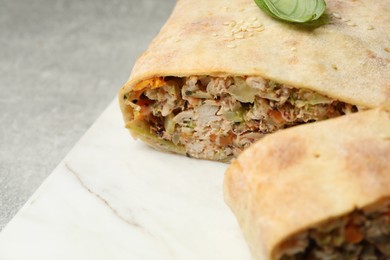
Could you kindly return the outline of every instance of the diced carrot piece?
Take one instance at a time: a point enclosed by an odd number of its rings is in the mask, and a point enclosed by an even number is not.
[[[161,78],[154,78],[152,84],[151,89],[154,89],[165,86],[166,85],[165,81]]]
[[[363,239],[364,238],[362,232],[361,232],[359,227],[355,225],[347,225],[346,229],[345,230],[344,237],[347,242],[356,244],[357,243],[361,242]]]
[[[148,80],[144,80],[140,82],[134,86],[133,91],[138,91],[143,90],[148,87],[152,88],[150,89],[155,89],[161,87],[165,85],[165,81],[160,77],[158,78],[153,78]]]
[[[142,107],[149,106],[153,103],[153,101],[146,99],[142,100],[137,100],[136,104],[142,108]]]
[[[198,104],[202,101],[201,100],[200,98],[188,97],[187,96],[188,103],[189,103],[191,107],[196,107],[194,106],[200,105]]]
[[[283,117],[282,116],[281,112],[277,110],[269,110],[268,113],[271,118],[275,123],[280,124],[284,123],[285,121]]]
[[[219,144],[222,146],[227,146],[233,143],[234,138],[234,134],[230,133],[229,135],[225,136],[223,136],[219,137]]]
[[[385,211],[383,215],[386,216],[387,216],[386,221],[388,224],[390,221],[390,206],[388,206],[387,209],[386,213]]]
[[[140,106],[140,110],[137,114],[135,119],[138,120],[142,120],[146,117],[150,115],[152,113],[151,104],[154,102],[150,100],[138,100],[137,103],[138,106]]]

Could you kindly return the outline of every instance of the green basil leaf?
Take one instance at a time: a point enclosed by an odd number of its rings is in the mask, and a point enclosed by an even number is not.
[[[264,11],[273,17],[286,21],[299,23],[303,23],[313,21],[317,19],[325,12],[326,4],[324,0],[254,0],[259,7]]]

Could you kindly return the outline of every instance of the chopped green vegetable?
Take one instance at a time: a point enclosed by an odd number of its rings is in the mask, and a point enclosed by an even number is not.
[[[290,22],[301,23],[309,22],[316,20],[324,13],[326,6],[325,0],[254,0],[260,8],[271,16],[275,18]]]
[[[322,104],[329,104],[333,101],[329,98],[320,94],[311,92],[309,91],[300,90],[300,91],[293,94],[289,99],[290,103],[300,108],[301,108],[307,105],[311,105],[312,106]]]
[[[156,149],[164,151],[173,152],[180,154],[184,154],[186,153],[185,148],[181,145],[176,145],[170,141],[162,139],[152,134],[150,130],[150,125],[143,121],[133,120],[126,123],[126,128],[128,128],[131,132],[134,138],[138,138],[142,140],[148,144]]]
[[[244,113],[247,111],[243,108],[241,108],[235,111],[229,111],[224,113],[223,115],[226,120],[235,123],[240,123],[244,121],[244,117],[243,119]]]
[[[173,120],[174,116],[173,112],[172,114],[171,112],[169,115],[164,118],[164,127],[166,132],[170,134],[172,134],[173,133],[175,129],[175,125],[176,125]]]
[[[234,85],[230,86],[227,91],[230,95],[231,95],[237,100],[244,103],[253,103],[255,98],[255,95],[259,93],[259,90],[251,87],[245,82],[245,80],[239,77],[235,77],[234,80]]]
[[[187,128],[194,129],[196,125],[194,121],[192,120],[183,120],[183,126]]]
[[[195,98],[208,99],[212,99],[213,97],[209,93],[201,91],[194,91],[196,92],[191,91],[187,91],[185,92],[186,96],[194,97]]]
[[[270,90],[273,91],[273,89],[280,87],[281,87],[281,84],[276,82],[272,80],[270,80],[268,84]]]

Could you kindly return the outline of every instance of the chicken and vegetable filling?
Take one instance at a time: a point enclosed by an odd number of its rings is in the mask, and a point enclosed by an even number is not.
[[[227,77],[191,76],[183,78],[174,77],[156,78],[144,81],[135,86],[132,91],[124,96],[126,104],[132,107],[133,122],[145,122],[149,129],[131,127],[131,122],[128,127],[133,131],[147,131],[163,142],[169,142],[178,147],[182,147],[187,155],[192,157],[219,160],[227,160],[238,155],[248,146],[269,133],[295,125],[327,119],[357,111],[355,106],[338,101],[309,90],[299,89],[259,77]]]
[[[360,210],[355,210],[346,216],[329,222],[307,231],[294,237],[282,245],[284,249],[284,255],[279,259],[284,260],[302,260],[306,259],[321,260],[329,259],[336,260],[351,260],[355,259],[374,260],[383,260],[390,259],[390,206],[388,205],[372,213],[366,213]]]

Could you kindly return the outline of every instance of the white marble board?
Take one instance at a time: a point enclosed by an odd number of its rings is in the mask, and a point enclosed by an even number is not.
[[[0,260],[15,260],[92,259],[236,259],[250,259],[249,251],[244,241],[235,218],[223,201],[222,188],[223,174],[227,164],[197,160],[171,154],[160,153],[131,138],[127,130],[123,126],[121,115],[115,99],[100,117],[0,234]]]

